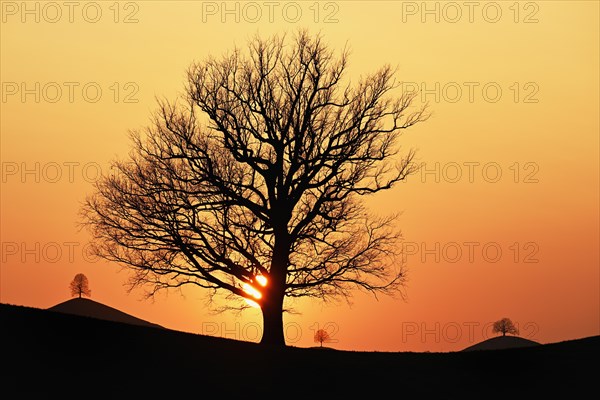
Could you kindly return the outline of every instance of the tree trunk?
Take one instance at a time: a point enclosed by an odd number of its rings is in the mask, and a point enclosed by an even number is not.
[[[263,292],[263,296],[261,306],[263,317],[263,335],[260,343],[268,345],[285,346],[284,330],[283,323],[283,306],[287,273],[287,268],[289,260],[289,241],[284,227],[275,242],[268,282]]]
[[[285,346],[285,342],[283,326],[283,296],[276,296],[273,290],[268,292],[269,299],[264,302],[262,306],[263,322],[263,335],[260,343],[263,344],[279,346]]]

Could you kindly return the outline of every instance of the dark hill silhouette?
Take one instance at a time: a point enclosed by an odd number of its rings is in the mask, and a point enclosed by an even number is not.
[[[165,328],[159,325],[149,322],[98,302],[84,298],[74,298],[49,308],[47,310],[70,314],[118,322],[157,328]]]
[[[538,342],[516,336],[500,336],[498,337],[493,337],[468,347],[461,351],[493,350],[499,350],[515,348],[529,347],[533,346],[542,345]]]
[[[529,347],[490,351],[436,353],[331,351],[293,347],[277,348],[246,342],[90,318],[27,307],[0,304],[0,337],[3,372],[0,378],[5,393],[18,393],[20,398],[63,396],[68,393],[85,394],[94,398],[176,398],[193,393],[202,398],[263,398],[267,397],[316,398],[386,398],[391,391],[401,397],[458,399],[505,398],[585,398],[596,389],[597,371],[594,367],[600,355],[600,336]]]

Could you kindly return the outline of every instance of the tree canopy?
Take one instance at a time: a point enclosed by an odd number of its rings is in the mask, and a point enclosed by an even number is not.
[[[74,278],[70,284],[71,295],[74,297],[78,297],[80,298],[83,296],[91,297],[91,291],[89,285],[88,278],[82,273],[77,273]]]
[[[395,223],[396,215],[379,215],[366,210],[362,198],[391,188],[415,171],[412,149],[401,155],[398,141],[402,131],[428,118],[424,108],[410,110],[415,93],[399,93],[394,69],[388,64],[357,80],[345,77],[349,56],[348,48],[335,53],[320,37],[301,30],[295,35],[250,38],[245,50],[237,48],[219,58],[211,57],[189,66],[184,95],[175,101],[162,100],[149,127],[131,133],[133,149],[128,159],[113,162],[113,173],[97,181],[95,193],[87,198],[82,214],[93,235],[96,254],[133,270],[131,286],[145,285],[152,296],[157,290],[191,284],[206,290],[210,296],[221,293],[259,305],[263,315],[263,343],[284,344],[282,315],[285,298],[309,296],[325,300],[350,296],[356,287],[374,293],[397,294],[405,283],[405,271],[398,257],[400,233]]]
[[[509,318],[503,318],[493,323],[493,333],[501,333],[503,337],[507,334],[519,335],[518,329]]]
[[[320,344],[321,348],[324,342],[327,342],[332,339],[326,329],[318,329],[316,332],[315,330],[314,341]]]

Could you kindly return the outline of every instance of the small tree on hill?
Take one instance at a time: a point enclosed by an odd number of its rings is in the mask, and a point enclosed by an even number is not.
[[[71,293],[73,297],[77,296],[81,298],[83,294],[84,296],[91,297],[91,291],[89,288],[89,283],[87,278],[84,274],[80,273],[74,276],[74,278],[70,285]]]
[[[517,328],[509,318],[502,318],[502,319],[495,322],[493,326],[493,332],[496,333],[502,333],[502,336],[506,336],[507,332],[509,334],[519,335],[519,332]]]
[[[314,337],[314,341],[320,343],[321,348],[324,342],[329,342],[331,338],[328,332],[324,329],[318,329],[315,333]]]

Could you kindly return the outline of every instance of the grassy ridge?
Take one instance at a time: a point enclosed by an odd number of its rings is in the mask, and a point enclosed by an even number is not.
[[[251,343],[70,315],[32,308],[0,304],[0,322],[2,341],[2,389],[13,386],[17,393],[47,396],[66,392],[96,394],[101,398],[146,397],[154,398],[161,393],[167,393],[169,399],[182,396],[218,398],[253,398],[271,393],[293,398],[320,398],[335,399],[346,396],[366,395],[370,398],[398,398],[410,395],[453,399],[510,397],[528,399],[543,396],[577,398],[579,393],[596,390],[597,367],[600,345],[600,336],[528,348],[454,353],[362,352],[296,348],[271,348]]]

